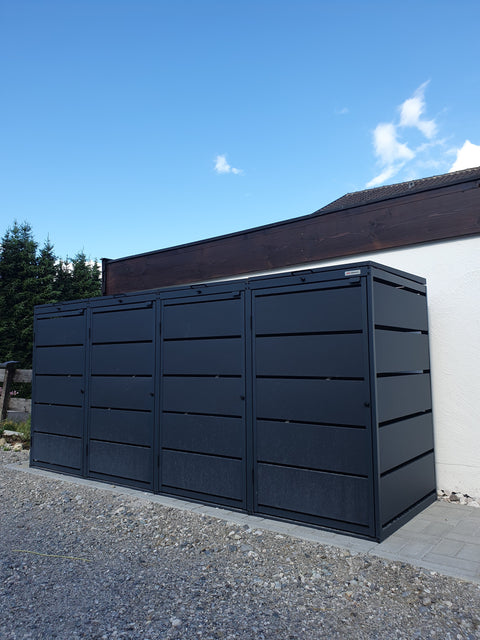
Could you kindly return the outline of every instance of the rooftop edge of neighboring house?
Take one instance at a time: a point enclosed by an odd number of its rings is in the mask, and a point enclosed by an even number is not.
[[[348,193],[318,210],[312,215],[328,213],[349,208],[380,202],[390,199],[423,192],[471,181],[476,179],[480,179],[480,167],[476,167],[444,174],[418,179],[367,189],[360,191]]]

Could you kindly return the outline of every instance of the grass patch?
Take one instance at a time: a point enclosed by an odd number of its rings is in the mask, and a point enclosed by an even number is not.
[[[31,439],[31,416],[26,421],[22,422],[16,422],[8,419],[0,422],[0,438],[5,430],[15,431],[21,433],[23,437],[22,444],[26,447],[30,447]]]

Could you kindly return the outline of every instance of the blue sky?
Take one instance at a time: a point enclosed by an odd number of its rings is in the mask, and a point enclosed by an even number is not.
[[[1,97],[0,102],[0,235],[16,220],[29,222],[40,245],[49,236],[61,258],[83,249],[92,258],[114,258],[171,246],[311,213],[346,193],[370,187],[443,173],[453,169],[480,165],[480,4],[477,0],[357,1],[254,0],[0,0]]]

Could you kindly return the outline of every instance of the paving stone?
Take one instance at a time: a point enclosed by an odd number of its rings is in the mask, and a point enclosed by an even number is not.
[[[433,553],[455,557],[459,553],[464,546],[464,542],[453,541],[448,539],[444,539],[436,545],[434,547],[432,550]]]
[[[470,543],[463,544],[462,548],[456,555],[456,557],[462,559],[472,561],[480,564],[480,541],[478,544],[474,544]]]

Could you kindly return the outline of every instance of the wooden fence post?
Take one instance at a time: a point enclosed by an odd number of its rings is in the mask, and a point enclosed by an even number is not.
[[[4,376],[3,380],[2,389],[0,393],[0,420],[5,420],[7,417],[7,413],[9,401],[9,397],[10,391],[12,384],[16,366],[19,363],[15,361],[7,361],[9,362],[2,363],[0,367],[4,367]]]

